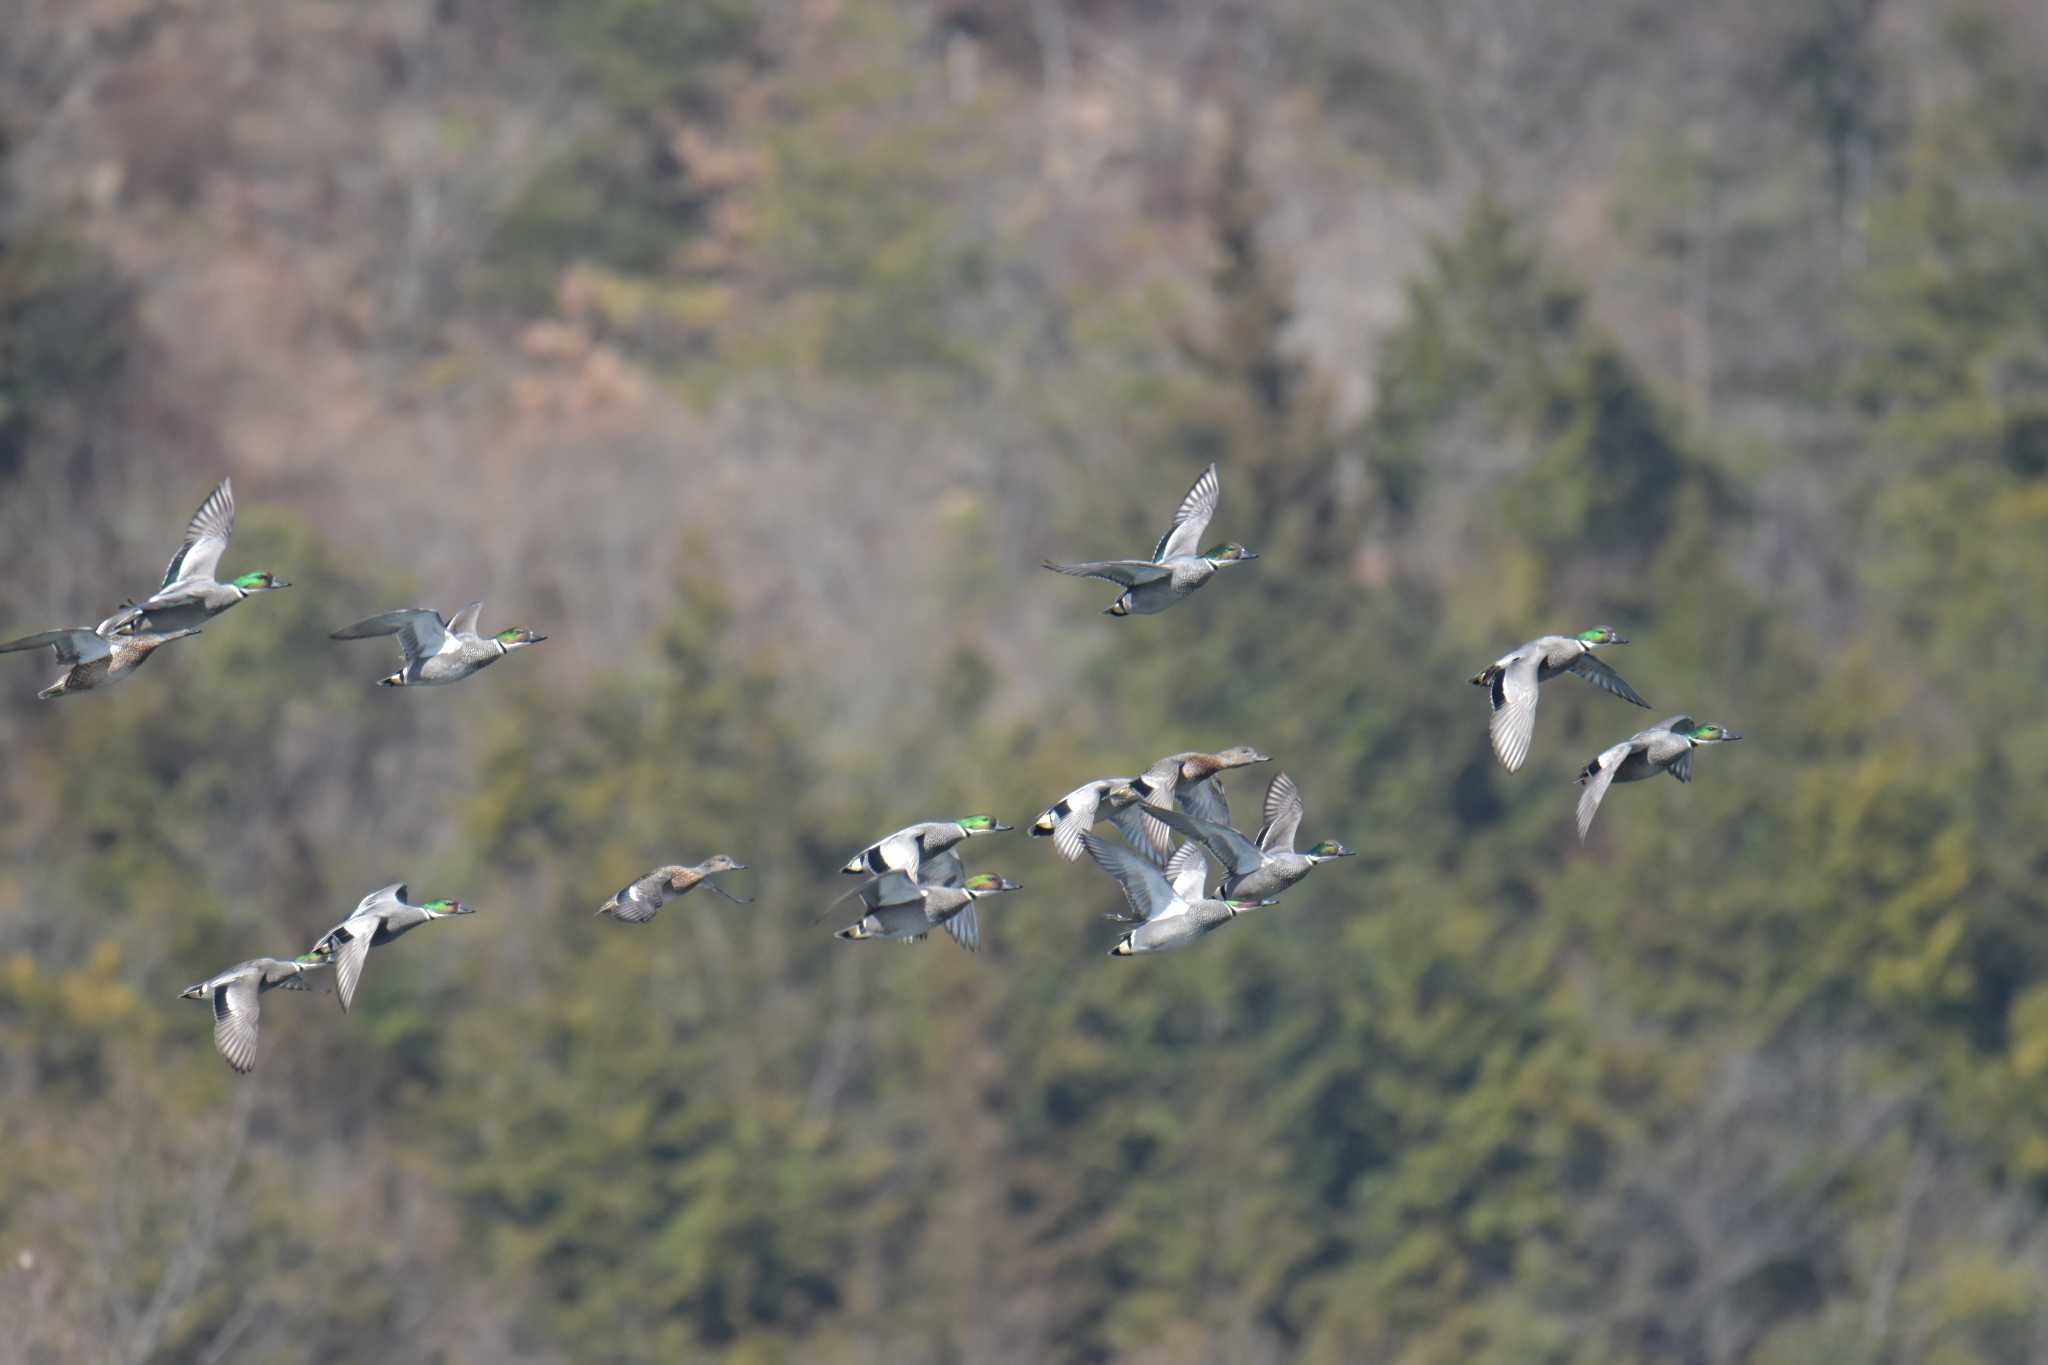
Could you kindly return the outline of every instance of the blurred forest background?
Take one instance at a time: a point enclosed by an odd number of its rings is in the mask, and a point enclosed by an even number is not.
[[[8,635],[95,619],[155,582],[191,511],[223,473],[242,500],[228,567],[290,577],[112,692],[45,705],[48,658],[5,660],[0,705],[0,1356],[27,1362],[774,1362],[1988,1365],[2048,1359],[2048,923],[2042,901],[2048,760],[2048,9],[2025,0],[370,0],[0,0],[0,620]],[[990,811],[1019,826],[1072,786],[1176,750],[1240,743],[1272,752],[1307,794],[1306,834],[1359,848],[1270,910],[1172,958],[1109,962],[1115,887],[1020,834],[974,843],[972,863],[1026,884],[984,912],[990,950],[848,946],[808,923],[852,849],[911,820]],[[1612,621],[1637,641],[1614,661],[1652,701],[1747,733],[1676,782],[1616,790],[1583,851],[1570,831],[1575,767],[1649,717],[1569,681],[1547,692],[1529,769],[1497,771],[1470,673],[1525,637]],[[182,987],[248,955],[301,951],[375,885],[398,878],[481,911],[377,955],[350,1017],[327,996],[268,996],[257,1074],[234,1078]],[[1098,617],[1115,590],[1044,575],[1037,561],[1139,551],[1211,458],[1225,488],[1215,531],[1265,556],[1159,619]],[[324,639],[371,610],[473,599],[551,642],[454,689],[379,691],[390,651]],[[635,932],[589,911],[651,863],[736,854],[753,908],[693,896]],[[1231,787],[1248,816],[1270,768]]]

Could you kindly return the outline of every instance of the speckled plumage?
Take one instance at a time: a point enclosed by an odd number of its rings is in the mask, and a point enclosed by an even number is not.
[[[51,699],[116,683],[142,665],[159,648],[170,641],[201,633],[195,628],[184,628],[164,633],[111,634],[110,618],[97,628],[75,627],[47,631],[0,644],[0,653],[52,647],[65,670],[56,681],[36,695],[41,699]]]
[[[651,921],[667,900],[686,894],[702,883],[718,895],[737,904],[750,904],[751,900],[736,896],[709,879],[716,872],[746,870],[747,865],[720,853],[694,866],[666,865],[653,869],[622,888],[596,910],[596,915],[610,915],[620,922],[637,924]]]

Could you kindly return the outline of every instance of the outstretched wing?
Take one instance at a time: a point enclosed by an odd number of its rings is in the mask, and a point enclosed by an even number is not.
[[[1156,563],[1132,560],[1121,560],[1068,564],[1062,565],[1043,560],[1044,568],[1072,576],[1101,578],[1129,588],[1169,578],[1172,570]]]
[[[1259,847],[1267,853],[1292,852],[1304,812],[1304,804],[1296,785],[1288,774],[1282,772],[1275,775],[1267,788],[1263,805],[1263,824],[1256,839]]]
[[[957,853],[949,849],[926,858],[917,866],[915,877],[920,885],[948,888],[958,888],[964,885],[966,876],[963,863]]]
[[[1082,837],[1086,850],[1099,867],[1117,880],[1123,890],[1134,921],[1147,921],[1162,916],[1178,903],[1172,888],[1158,867],[1137,853],[1089,835]]]
[[[1693,748],[1689,747],[1673,761],[1668,770],[1680,783],[1689,783],[1690,777],[1690,769],[1693,752]]]
[[[1168,825],[1192,841],[1174,854],[1175,861],[1192,848],[1206,849],[1223,869],[1236,876],[1248,875],[1263,865],[1264,855],[1260,847],[1234,829],[1175,810],[1154,811],[1154,818]],[[1173,860],[1168,862],[1168,877],[1172,877]]]
[[[1602,752],[1583,777],[1584,789],[1577,803],[1577,828],[1582,843],[1586,838],[1596,813],[1620,766],[1633,749],[1633,741],[1625,741]]]
[[[258,976],[252,972],[238,976],[224,986],[216,986],[212,997],[215,1019],[214,1036],[217,1049],[233,1069],[240,1073],[249,1073],[255,1065],[260,1010]]]
[[[1566,666],[1567,670],[1620,698],[1647,709],[1650,705],[1611,667],[1590,653],[1581,655]]]
[[[1489,730],[1493,749],[1504,768],[1510,772],[1518,771],[1526,760],[1530,746],[1538,698],[1540,658],[1531,652],[1515,656],[1493,676],[1490,693],[1493,709]]]
[[[158,593],[183,580],[215,578],[219,562],[227,548],[234,529],[235,505],[230,479],[224,478],[200,506],[190,520],[183,544],[170,560]]]
[[[337,996],[342,1010],[348,1013],[377,927],[375,921],[353,919],[340,926],[329,936],[334,957]]]
[[[1153,557],[1155,562],[1198,553],[1202,536],[1212,518],[1220,497],[1220,485],[1216,465],[1212,462],[1183,499],[1171,527],[1158,543]]]
[[[963,948],[970,952],[978,952],[981,941],[975,905],[971,902],[943,923],[946,932]]]
[[[60,662],[68,666],[108,657],[112,651],[108,641],[94,631],[82,627],[47,631],[0,644],[0,653],[53,647]]]
[[[1206,889],[1207,871],[1199,846],[1193,843],[1184,843],[1167,862],[1164,872],[1176,895],[1185,903],[1203,898]]]
[[[1197,782],[1183,786],[1178,793],[1178,800],[1186,811],[1200,819],[1227,826],[1230,820],[1226,797],[1220,775],[1212,775]]]
[[[476,635],[483,602],[478,600],[463,607],[451,618],[446,627],[446,632],[451,635]]]
[[[448,632],[437,612],[427,609],[402,609],[377,615],[334,631],[331,638],[345,640],[397,635],[407,663],[439,653],[449,639]]]

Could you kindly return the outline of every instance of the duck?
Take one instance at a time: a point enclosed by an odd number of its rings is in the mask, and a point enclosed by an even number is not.
[[[1030,837],[1051,837],[1057,852],[1069,862],[1079,861],[1085,854],[1082,837],[1093,829],[1098,815],[1107,819],[1133,844],[1146,837],[1146,818],[1134,802],[1117,803],[1109,801],[1110,793],[1131,787],[1139,779],[1117,777],[1096,779],[1073,790],[1038,815],[1028,830]]]
[[[1293,846],[1304,814],[1304,804],[1295,782],[1283,771],[1268,784],[1263,806],[1263,823],[1256,837],[1249,839],[1233,827],[1170,809],[1158,809],[1152,816],[1214,856],[1225,876],[1219,891],[1225,898],[1262,899],[1276,897],[1305,878],[1319,862],[1354,856],[1354,851],[1333,840],[1322,840],[1304,853],[1295,851]]]
[[[934,926],[942,926],[963,949],[977,953],[981,941],[974,903],[980,897],[1023,889],[1017,882],[986,872],[966,878],[959,887],[942,887],[916,881],[900,870],[890,870],[862,884],[838,899],[857,895],[868,909],[860,921],[836,932],[838,937],[852,941],[883,939],[902,942],[922,942]]]
[[[130,602],[108,620],[110,632],[161,633],[200,625],[258,593],[290,588],[289,582],[267,571],[246,572],[224,583],[216,579],[220,559],[228,548],[233,532],[236,507],[230,478],[223,478],[190,519],[183,543],[170,560],[159,588],[141,602]]]
[[[261,994],[273,989],[308,990],[305,973],[330,965],[320,953],[309,953],[290,960],[261,957],[237,964],[183,991],[180,998],[212,1001],[214,1017],[214,1040],[219,1053],[236,1072],[246,1074],[255,1067]]]
[[[1471,678],[1471,684],[1489,688],[1492,710],[1489,732],[1494,753],[1508,773],[1521,769],[1530,749],[1540,684],[1569,671],[1622,699],[1647,709],[1650,705],[1612,668],[1592,653],[1599,647],[1629,643],[1610,626],[1597,626],[1572,635],[1546,635],[1530,641],[1509,652]]]
[[[1089,835],[1083,837],[1084,848],[1096,864],[1119,883],[1128,902],[1129,913],[1110,914],[1110,919],[1135,925],[1109,951],[1109,956],[1127,956],[1173,950],[1186,945],[1231,921],[1241,912],[1273,903],[1270,899],[1210,898],[1205,896],[1206,868],[1198,845],[1185,843],[1162,866],[1138,852]]]
[[[746,865],[721,852],[694,866],[666,865],[655,868],[624,887],[597,909],[596,915],[610,914],[620,923],[649,923],[668,899],[685,894],[702,883],[718,895],[736,904],[751,904],[753,900],[734,895],[709,878],[717,872],[748,870]]]
[[[941,881],[941,877],[919,876],[921,865],[944,854],[950,857],[942,877],[960,875],[959,857],[948,853],[954,846],[973,836],[1012,831],[1013,827],[987,815],[971,815],[952,821],[921,822],[897,831],[870,845],[851,857],[841,869],[844,874],[870,876],[897,869],[920,881]]]
[[[413,929],[435,920],[474,913],[473,907],[451,899],[436,899],[417,905],[407,903],[408,886],[403,881],[382,887],[364,897],[349,917],[322,936],[313,947],[313,954],[333,961],[336,971],[337,994],[341,1010],[349,1011],[370,947],[385,945]]]
[[[1184,497],[1171,524],[1149,560],[1121,560],[1063,564],[1042,560],[1045,569],[1072,576],[1102,578],[1125,589],[1102,614],[1118,617],[1161,613],[1204,586],[1219,570],[1260,558],[1241,544],[1226,542],[1196,553],[1221,496],[1217,465],[1212,462]]]
[[[1688,714],[1669,718],[1603,751],[1583,769],[1576,780],[1584,787],[1577,804],[1577,829],[1583,843],[1607,789],[1612,783],[1641,781],[1666,771],[1683,784],[1690,780],[1692,754],[1699,746],[1740,740],[1742,736],[1716,723],[1699,724]]]
[[[109,685],[139,668],[158,649],[169,642],[199,634],[198,627],[186,627],[164,632],[144,632],[122,635],[112,634],[114,616],[94,627],[68,627],[42,632],[0,644],[0,653],[52,647],[65,672],[50,686],[36,693],[39,699],[48,700]]]
[[[1144,809],[1143,834],[1155,857],[1163,861],[1170,849],[1173,835],[1166,825],[1154,818],[1157,810],[1177,807],[1196,817],[1226,826],[1230,823],[1227,801],[1219,773],[1271,760],[1255,747],[1238,745],[1213,753],[1192,751],[1163,756],[1128,784],[1112,790],[1106,798],[1112,808],[1138,803]]]
[[[378,680],[380,686],[436,685],[456,682],[499,660],[512,651],[540,643],[548,637],[515,625],[486,638],[476,632],[483,602],[470,602],[445,623],[437,612],[429,609],[403,609],[375,615],[333,632],[331,639],[350,640],[397,634],[405,663],[401,670]]]

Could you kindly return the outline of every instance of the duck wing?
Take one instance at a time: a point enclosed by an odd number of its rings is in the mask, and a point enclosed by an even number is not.
[[[1199,552],[1201,539],[1212,518],[1220,498],[1220,486],[1216,464],[1212,462],[1184,497],[1169,530],[1158,543],[1153,558],[1154,562],[1162,562],[1176,557],[1193,555]]]
[[[1127,588],[1132,588],[1171,577],[1171,569],[1154,562],[1131,560],[1121,560],[1066,564],[1057,564],[1045,560],[1042,567],[1071,576],[1101,578]]]
[[[449,644],[450,636],[438,613],[429,609],[402,609],[383,613],[344,627],[332,633],[332,639],[345,640],[397,635],[403,655],[408,663],[439,653]]]
[[[964,885],[966,875],[962,861],[955,851],[948,849],[924,859],[915,869],[915,879],[920,885],[957,889]]]
[[[1126,922],[1141,922],[1165,917],[1185,909],[1158,865],[1129,849],[1120,847],[1088,835],[1082,839],[1087,852],[1100,868],[1114,878],[1122,888],[1130,909],[1129,916],[1110,915],[1110,918]]]
[[[332,931],[323,941],[332,953],[336,974],[336,991],[341,1010],[348,1013],[379,922],[379,916],[355,916]]]
[[[1231,824],[1226,796],[1220,775],[1212,775],[1194,783],[1181,786],[1177,793],[1178,802],[1183,809],[1199,819],[1226,826]]]
[[[145,606],[155,604],[165,591],[182,582],[195,581],[214,581],[220,560],[228,546],[234,529],[235,505],[230,479],[224,478],[198,508],[190,520],[183,543],[169,562],[157,594]]]
[[[1489,730],[1492,746],[1499,761],[1508,772],[1515,772],[1525,763],[1530,746],[1538,698],[1540,656],[1524,651],[1513,656],[1493,676],[1490,693],[1493,710]]]
[[[235,1071],[247,1074],[255,1065],[260,1011],[259,976],[257,970],[251,969],[239,973],[226,983],[215,987],[211,997],[215,1017],[214,1038],[217,1050]]]
[[[1577,804],[1577,830],[1582,843],[1586,838],[1596,813],[1620,766],[1636,746],[1633,740],[1617,744],[1602,752],[1587,768],[1581,779],[1585,786]]]
[[[69,666],[109,657],[112,651],[107,639],[90,629],[79,627],[47,631],[0,644],[0,653],[21,651],[45,647],[54,647],[59,662]]]
[[[1221,867],[1235,876],[1247,875],[1262,866],[1265,856],[1260,847],[1233,828],[1177,811],[1156,811],[1153,816],[1192,841],[1173,854],[1176,861],[1191,849],[1206,849]],[[1174,862],[1168,863],[1170,879]],[[1199,887],[1195,894],[1198,899],[1201,893]]]
[[[1620,698],[1647,709],[1650,705],[1611,667],[1590,653],[1581,655],[1566,666],[1567,670]]]
[[[445,629],[448,634],[454,636],[477,635],[483,601],[479,600],[463,606],[449,621]]]
[[[1255,841],[1266,854],[1292,852],[1304,814],[1304,803],[1296,785],[1288,774],[1280,771],[1268,785],[1263,804],[1263,823]]]
[[[972,953],[980,951],[981,938],[974,904],[970,902],[950,918],[944,921],[943,927],[959,946]]]
[[[1194,842],[1181,844],[1166,864],[1164,874],[1175,894],[1185,904],[1203,898],[1206,889],[1207,871],[1200,849]]]

